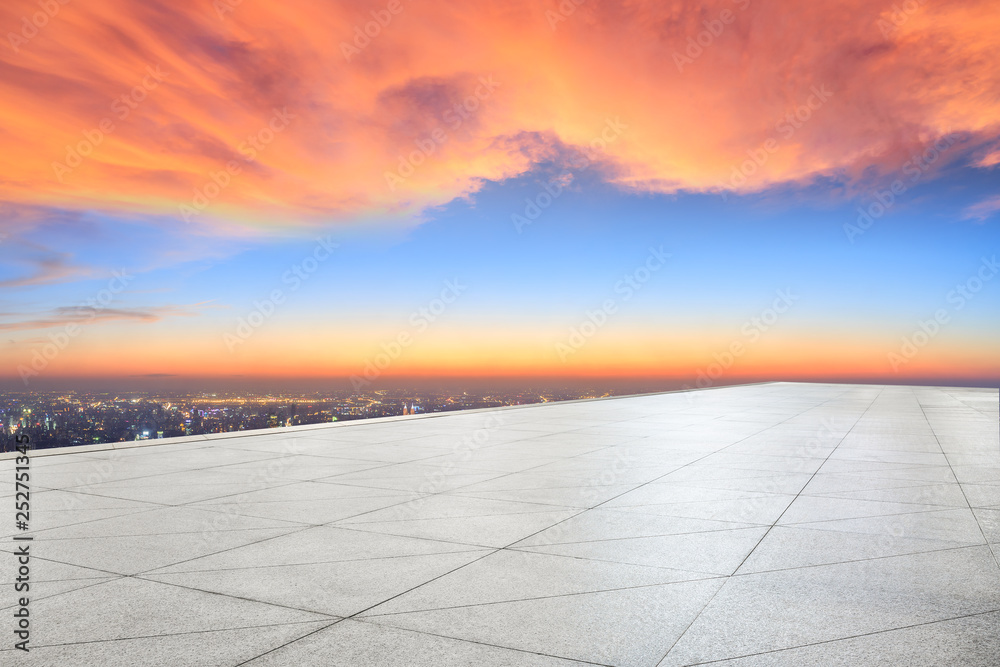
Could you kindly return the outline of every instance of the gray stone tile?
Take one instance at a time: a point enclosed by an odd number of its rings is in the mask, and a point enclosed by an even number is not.
[[[831,497],[799,495],[782,515],[777,524],[786,525],[820,521],[893,515],[929,511],[941,511],[946,508],[934,505],[922,506],[909,503],[899,503],[864,500],[851,500]]]
[[[448,665],[656,664],[669,649],[664,665],[741,658],[751,664],[878,664],[878,656],[906,664],[990,664],[999,608],[996,556],[992,552],[1000,539],[1000,450],[997,390],[923,387],[772,383],[698,391],[304,427],[37,453],[32,468],[60,491],[33,484],[32,571],[38,614],[53,645],[32,651],[30,664],[242,664]],[[503,416],[472,453],[456,448],[496,413]],[[0,534],[12,530],[11,503],[0,504]],[[372,607],[361,622],[336,619]],[[6,476],[0,474],[0,497],[14,490]],[[14,465],[0,454],[0,473]]]
[[[811,474],[801,473],[791,474],[757,476],[723,480],[690,481],[684,483],[685,486],[702,489],[721,489],[737,491],[773,493],[796,494],[804,488],[811,478]]]
[[[222,526],[217,520],[218,512],[187,507],[159,507],[138,512],[133,511],[108,517],[96,517],[89,520],[47,529],[37,526],[33,532],[37,540],[61,540],[73,538],[88,538],[163,535],[178,533],[199,533],[204,531],[270,529],[297,529],[297,525],[291,522],[257,518],[245,513],[241,515],[232,514]]]
[[[564,487],[578,487],[585,486],[593,480],[593,476],[585,472],[575,471],[571,473],[545,472],[533,470],[519,473],[503,475],[494,475],[488,479],[474,481],[474,485],[465,485],[464,492],[481,492],[515,490],[532,489],[546,489]]]
[[[363,531],[421,538],[478,546],[500,548],[518,541],[576,514],[580,510],[572,510],[450,518],[428,519],[409,519],[393,521],[344,523],[337,525]]]
[[[470,551],[470,546],[446,542],[321,526],[302,530],[215,553],[157,569],[155,573],[186,572],[357,560]]]
[[[1000,609],[1000,572],[986,547],[972,547],[931,554],[923,554],[731,577],[663,662],[662,666],[691,664],[833,640],[992,610]]]
[[[1000,544],[1000,508],[973,508],[973,512],[981,529],[983,532],[988,543],[993,544]]]
[[[930,552],[967,546],[968,543],[933,539],[922,539],[896,535],[890,525],[884,533],[863,533],[820,530],[798,526],[774,526],[741,567],[738,573],[743,574],[886,557],[914,553]]]
[[[953,465],[955,475],[960,482],[964,484],[969,483],[996,483],[1000,478],[1000,448],[998,448],[996,459],[996,465]]]
[[[461,495],[439,495],[415,498],[391,508],[369,512],[369,513],[340,521],[339,525],[359,524],[384,521],[496,516],[510,514],[521,514],[537,512],[552,513],[557,507],[549,504],[545,504],[504,500],[486,499]],[[557,509],[570,510],[574,508],[563,507]]]
[[[1000,505],[1000,484],[978,484],[963,484],[962,487],[969,504],[973,507],[979,508]]]
[[[226,466],[224,471],[258,477],[304,481],[379,469],[386,464],[369,461],[363,461],[297,454],[247,463]]]
[[[351,616],[486,555],[490,550],[471,551],[388,558],[330,562],[174,573],[146,574],[145,578],[235,597],[336,616]]]
[[[545,553],[610,562],[670,568],[716,575],[731,575],[754,548],[766,532],[766,528],[751,528],[664,536],[607,540],[568,544],[559,544],[517,548],[526,551]]]
[[[70,580],[103,579],[108,577],[108,572],[77,566],[47,559],[35,548],[32,555],[30,576],[32,582],[44,582]],[[0,585],[12,588],[18,573],[12,566],[0,571]],[[3,546],[8,547],[9,543]]]
[[[851,492],[902,489],[927,486],[927,482],[907,477],[892,476],[890,470],[876,473],[861,473],[817,474],[802,491],[807,495],[840,494]],[[954,479],[947,482],[954,483]]]
[[[371,609],[361,617],[542,598],[711,578],[715,575],[671,569],[606,562],[525,551],[499,550],[462,568]]]
[[[905,628],[766,653],[712,663],[720,667],[825,667],[829,665],[849,665],[853,667],[880,667],[884,665],[906,665],[910,667],[939,667],[943,665],[961,665],[971,667],[994,667],[1000,654],[1000,611],[949,620],[922,624]]]
[[[666,504],[656,504],[633,506],[620,506],[614,503],[608,503],[605,507],[626,512],[662,515],[699,519],[763,525],[772,525],[795,499],[793,495],[756,494],[745,498],[729,500],[717,500],[693,502],[678,502]]]
[[[812,522],[794,524],[801,528],[873,535],[887,535],[954,542],[965,544],[984,544],[985,540],[975,517],[970,509],[947,509],[934,511],[893,515]]]
[[[937,484],[933,485],[909,486],[901,488],[891,488],[872,490],[824,493],[825,496],[847,499],[869,500],[949,507],[969,507],[966,497],[958,484]]]
[[[581,513],[512,545],[518,547],[584,542],[627,538],[685,534],[754,527],[752,524],[687,518],[664,515],[641,514],[636,512],[595,509]]]
[[[348,485],[306,481],[302,482],[282,484],[275,486],[262,485],[262,488],[251,487],[235,496],[229,496],[221,498],[213,498],[197,503],[190,503],[194,507],[238,503],[250,503],[284,501],[301,501],[318,500],[337,501],[338,499],[386,496],[400,497],[400,492],[396,490],[378,489]],[[413,496],[416,494],[403,494],[407,496]]]
[[[502,473],[456,474],[437,476],[432,474],[404,477],[375,477],[363,478],[353,475],[340,475],[323,478],[318,478],[312,481],[360,486],[361,487],[417,493],[442,492],[456,489],[499,477]]]
[[[721,579],[706,580],[539,599],[371,617],[366,619],[380,624],[520,650],[607,665],[652,665],[662,656],[721,585]]]
[[[722,500],[736,500],[766,496],[768,492],[757,490],[714,488],[706,486],[695,486],[696,482],[689,481],[682,483],[676,483],[667,479],[661,482],[647,484],[615,498],[606,504],[606,508],[631,507],[659,504],[700,502]]]
[[[410,501],[414,497],[410,494],[352,497],[332,499],[291,500],[264,502],[246,502],[242,496],[238,496],[235,503],[203,503],[198,506],[204,510],[222,514],[226,516],[255,517],[305,525],[321,525],[353,517],[361,517],[378,510]]]
[[[335,665],[343,667],[465,667],[472,665],[479,667],[569,667],[586,664],[531,652],[519,651],[423,633],[349,620],[344,620],[247,663],[245,667],[276,667],[290,665]]]
[[[32,643],[41,646],[187,633],[326,620],[332,620],[328,616],[212,594],[157,582],[126,577],[40,600],[32,606],[32,614],[39,619],[58,619],[58,623],[38,623],[32,634]]]
[[[67,539],[36,539],[33,543],[32,552],[45,558],[109,573],[129,575],[162,567],[253,542],[288,533],[288,529],[221,530],[206,535],[199,533],[180,533],[153,535],[115,536],[98,537],[92,536]]]
[[[77,510],[121,510],[121,515],[134,511],[142,511],[163,506],[157,503],[115,498],[91,493],[89,487],[84,486],[73,490],[51,490],[32,492],[31,497],[32,508],[40,514],[57,514],[62,511]]]
[[[142,508],[118,509],[62,509],[55,511],[45,511],[34,507],[31,513],[31,527],[33,532],[44,531],[51,529],[82,524],[129,514],[145,512],[153,505],[146,505]],[[10,537],[19,533],[12,519],[4,520],[0,529],[0,539],[6,540]],[[42,496],[38,493],[35,497]]]
[[[151,477],[129,480],[116,480],[91,484],[74,488],[91,494],[121,499],[168,505],[178,505],[238,494],[252,488],[255,482],[250,475],[228,472],[221,469],[210,469],[167,473]],[[282,480],[278,483],[295,483],[290,480]]]
[[[159,667],[165,665],[183,665],[187,667],[217,667],[221,665],[238,665],[254,657],[329,625],[330,621],[263,626],[245,629],[163,635],[131,639],[113,640],[50,646],[33,646],[28,654],[20,651],[13,655],[0,651],[0,657],[9,655],[14,664],[27,667],[60,667],[66,665],[77,667]]]
[[[557,508],[569,507],[580,509],[595,507],[633,489],[634,485],[594,485],[568,486],[545,488],[513,489],[495,491],[485,490],[477,490],[477,485],[468,486],[449,493],[448,495],[500,500],[519,501],[548,505]]]
[[[30,609],[37,603],[48,598],[107,582],[117,578],[104,576],[84,579],[67,579],[43,581],[31,581],[29,591],[16,591],[13,585],[4,586],[0,596],[0,611],[5,612],[4,616],[9,617],[12,611],[19,606],[19,600],[25,597],[29,598]]]

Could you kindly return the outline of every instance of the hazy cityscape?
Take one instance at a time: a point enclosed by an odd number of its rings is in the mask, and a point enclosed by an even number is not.
[[[153,439],[414,414],[538,403],[625,394],[630,390],[620,387],[567,387],[485,390],[471,388],[453,389],[374,389],[355,392],[336,390],[263,393],[235,392],[133,391],[129,392],[69,391],[0,392],[0,451],[13,451],[16,434],[29,434],[34,449]]]

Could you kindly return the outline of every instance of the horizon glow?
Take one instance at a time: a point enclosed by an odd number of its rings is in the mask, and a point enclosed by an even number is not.
[[[358,379],[371,383],[439,378],[517,380],[637,380],[696,386],[767,380],[838,381],[989,385],[1000,383],[1000,270],[996,260],[1000,213],[1000,75],[993,63],[1000,32],[1000,8],[985,0],[942,4],[844,1],[822,6],[730,0],[703,2],[510,2],[501,6],[376,0],[323,6],[307,2],[38,2],[15,0],[0,7],[0,108],[0,381],[14,389],[132,378]]]

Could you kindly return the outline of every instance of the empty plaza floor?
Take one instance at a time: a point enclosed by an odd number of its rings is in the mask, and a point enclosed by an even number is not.
[[[0,660],[3,665],[114,666],[415,666],[728,665],[996,665],[1000,660],[1000,456],[997,389],[771,383],[683,392],[363,421],[258,432],[31,452],[31,530],[15,530],[15,460],[0,460]],[[23,596],[30,597],[30,653],[15,649],[15,613]],[[30,593],[17,593],[17,549],[30,543]]]

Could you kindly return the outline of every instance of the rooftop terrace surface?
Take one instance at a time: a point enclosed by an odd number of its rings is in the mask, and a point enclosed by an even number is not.
[[[14,532],[35,537],[30,544],[30,654],[14,649],[16,557],[0,552],[0,663],[6,666],[223,665],[451,666],[690,665],[997,665],[1000,648],[1000,455],[997,390],[887,386],[779,383],[411,418],[398,418],[114,449],[32,454],[30,532],[14,530],[14,460],[0,460],[0,550],[15,552]]]

